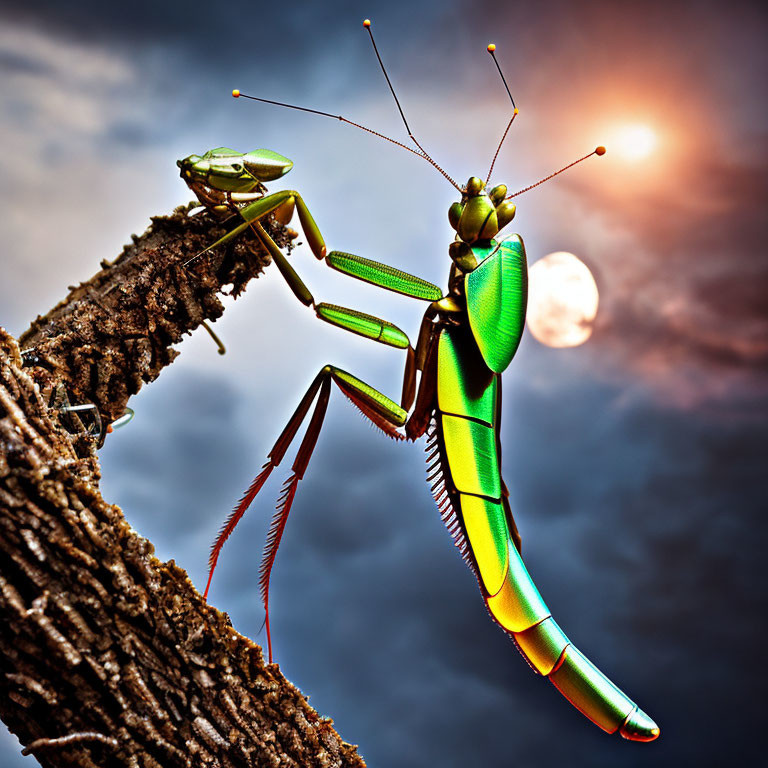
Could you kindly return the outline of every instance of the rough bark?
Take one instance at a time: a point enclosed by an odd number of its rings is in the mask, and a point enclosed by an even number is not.
[[[95,403],[106,423],[118,417],[142,383],[153,380],[178,354],[170,347],[207,318],[216,318],[224,311],[216,295],[227,286],[236,296],[268,261],[266,254],[244,240],[184,267],[182,263],[223,233],[221,225],[206,215],[188,218],[180,208],[172,216],[155,218],[151,227],[89,281],[71,289],[70,295],[22,336],[21,345],[0,328],[0,716],[43,766],[159,768],[169,766],[364,766],[364,762],[273,665],[265,665],[260,647],[233,630],[226,616],[205,603],[180,567],[154,559],[151,544],[132,532],[119,509],[101,499],[95,438],[68,432],[49,394],[65,387],[70,403]],[[289,245],[291,233],[273,223],[269,227],[279,244]]]

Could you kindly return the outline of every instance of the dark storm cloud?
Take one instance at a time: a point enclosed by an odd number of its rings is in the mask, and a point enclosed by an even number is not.
[[[21,2],[5,2],[3,9],[6,17],[23,21],[32,21],[37,28],[44,26],[50,31],[57,31],[75,39],[101,40],[106,43],[123,42],[142,45],[158,41],[172,46],[181,45],[215,54],[219,41],[221,50],[226,50],[227,44],[241,27],[248,26],[253,31],[266,28],[276,29],[270,23],[286,15],[267,4],[257,12],[253,3],[230,3],[224,12],[211,12],[211,6],[203,3],[137,1],[130,6],[114,3],[103,4],[95,0],[80,0],[65,6],[55,2],[39,2],[32,8]]]
[[[577,645],[660,722],[663,735],[655,745],[633,745],[601,733],[528,669],[513,645],[487,616],[474,577],[462,563],[427,491],[422,446],[395,445],[365,427],[337,393],[306,477],[301,483],[276,563],[272,588],[273,640],[283,670],[367,757],[371,768],[474,765],[597,768],[697,765],[757,764],[762,754],[758,673],[762,627],[760,566],[765,547],[763,464],[767,416],[751,369],[765,363],[764,326],[758,316],[765,298],[765,148],[753,123],[760,60],[751,42],[766,25],[749,4],[679,3],[476,3],[443,8],[432,3],[364,12],[397,25],[405,49],[392,65],[413,72],[413,94],[476,78],[460,69],[492,30],[528,104],[552,104],[583,117],[603,75],[620,74],[621,88],[641,84],[667,111],[680,102],[703,128],[690,133],[688,164],[660,188],[623,198],[592,184],[589,203],[632,247],[601,262],[604,302],[593,342],[578,350],[555,352],[526,340],[506,377],[503,444],[506,471],[527,564],[555,616]],[[201,376],[182,359],[136,399],[137,419],[105,446],[103,492],[123,505],[130,522],[203,585],[209,541],[276,437],[263,428],[263,412],[239,413],[243,395],[214,371]],[[295,88],[347,88],[355,73],[355,56],[330,79],[315,63],[349,45],[371,62],[356,3],[230,4],[225,12],[188,4],[84,4],[4,4],[35,26],[129,53],[132,62],[156,46],[165,58],[148,58],[159,80],[179,81],[180,62],[190,63],[182,107],[172,98],[158,121],[169,135],[194,119],[212,73],[232,77],[248,61],[251,80],[291,78]],[[257,578],[264,533],[287,468],[278,470],[225,548],[211,600],[232,614],[238,629],[264,643]],[[726,382],[712,409],[681,410],[652,398],[648,390],[661,374],[686,370]],[[579,176],[561,177],[568,205],[545,225],[550,236],[588,243],[593,228],[581,220]],[[302,386],[279,381],[273,398],[256,407],[290,413]],[[129,121],[113,124],[104,145],[140,145],[147,135]],[[471,107],[472,91],[457,89],[444,118]],[[723,377],[735,371],[746,375],[736,388]],[[435,44],[412,46],[429,29]],[[594,245],[599,256],[616,244]],[[22,56],[9,67],[31,66]],[[674,313],[661,310],[675,297]],[[601,375],[612,364],[617,376]]]
[[[765,631],[762,588],[757,581],[766,539],[761,517],[768,501],[765,491],[754,484],[766,451],[765,422],[749,429],[728,430],[684,424],[672,414],[661,414],[654,419],[668,448],[658,454],[659,465],[647,485],[636,498],[614,499],[619,518],[632,540],[628,558],[616,564],[616,571],[625,573],[627,590],[609,630],[617,633],[617,639],[646,638],[659,685],[656,689],[660,717],[671,723],[669,750],[686,749],[690,758],[698,751],[698,764],[711,764],[750,747],[743,734],[759,728],[761,685],[749,660],[760,653],[758,637]],[[711,741],[701,738],[702,733],[718,734],[715,760]],[[593,538],[590,561],[602,556]],[[677,459],[680,451],[688,454],[687,468]],[[691,691],[701,691],[701,697],[691,696]]]
[[[137,120],[115,115],[105,115],[104,131],[99,140],[105,154],[118,147],[129,150],[149,144],[165,146],[206,116],[232,104],[228,96],[233,85],[258,89],[270,98],[282,98],[322,109],[333,109],[346,98],[362,92],[361,81],[378,89],[384,87],[362,28],[363,9],[351,0],[278,5],[237,0],[219,8],[206,3],[172,2],[103,3],[89,0],[66,4],[44,2],[33,6],[11,0],[2,9],[4,20],[50,35],[59,40],[105,50],[133,66],[139,78],[110,93],[123,104],[155,109],[155,118],[149,123],[143,114]],[[418,56],[421,34],[430,24],[432,9],[442,6],[434,0],[426,0],[409,10],[409,24],[401,25],[402,16],[387,5],[377,11],[377,21],[395,37],[397,50],[405,49]],[[13,55],[6,64],[12,67],[35,67],[34,60]],[[255,116],[276,114],[273,109],[267,113],[250,111]],[[68,80],[67,72],[58,72],[59,81]]]
[[[45,74],[51,74],[51,68],[32,55],[26,55],[22,52],[16,51],[0,50],[0,70],[6,73]]]
[[[144,146],[152,142],[157,136],[157,132],[150,131],[145,124],[123,121],[114,124],[108,127],[103,136],[103,141],[106,146],[112,146],[117,145],[130,150]]]
[[[709,385],[721,398],[725,390],[747,397],[763,387],[768,367],[768,316],[765,310],[765,297],[768,293],[768,262],[764,245],[768,236],[768,227],[762,205],[767,198],[765,154],[759,153],[760,165],[737,164],[727,160],[687,171],[677,182],[676,189],[695,190],[689,198],[672,207],[672,216],[661,201],[638,197],[629,218],[618,209],[614,215],[638,243],[631,262],[605,305],[598,324],[594,354],[601,354],[607,346],[626,369],[648,376],[671,377],[688,369],[692,376],[717,381],[717,377],[734,373],[733,382]],[[603,210],[610,210],[610,201],[606,198]],[[709,388],[702,379],[702,390]]]
[[[141,533],[154,541],[167,542],[168,548],[162,556],[177,555],[188,547],[195,557],[181,564],[192,570],[198,563],[200,576],[206,566],[208,541],[189,540],[205,529],[212,538],[237,496],[239,478],[258,467],[257,459],[249,456],[239,430],[236,411],[237,398],[231,388],[220,379],[179,368],[177,376],[171,368],[167,386],[147,388],[135,400],[137,415],[130,426],[135,440],[128,443],[119,439],[124,432],[108,442],[102,452],[102,462],[115,469],[104,481],[104,494],[121,499],[126,508],[128,521]],[[184,409],[168,412],[164,399],[169,391],[185,405]],[[190,475],[197,477],[197,482],[189,483]],[[133,516],[131,510],[142,516]]]
[[[218,6],[203,2],[193,2],[138,0],[130,5],[84,0],[64,5],[46,0],[31,8],[28,4],[11,0],[4,3],[4,16],[76,40],[100,41],[111,47],[116,46],[124,51],[159,46],[166,51],[169,61],[176,52],[195,61],[198,75],[225,70],[236,62],[255,61],[270,78],[280,77],[281,73],[312,73],[308,63],[315,54],[339,44],[337,37],[349,38],[352,30],[358,31],[365,11],[358,3],[347,0],[333,0],[321,3],[297,3],[280,5],[239,0]],[[427,2],[411,8],[409,14],[412,25],[400,26],[398,32],[401,40],[427,26],[432,8],[440,6],[437,2]],[[391,10],[383,6],[377,13],[382,18],[393,15]]]

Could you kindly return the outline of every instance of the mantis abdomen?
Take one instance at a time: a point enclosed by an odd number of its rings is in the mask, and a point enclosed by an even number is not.
[[[573,646],[552,617],[519,555],[519,538],[509,507],[506,488],[501,477],[499,430],[501,402],[500,375],[489,370],[471,334],[462,326],[442,330],[438,344],[437,401],[432,439],[435,444],[435,495],[445,521],[470,567],[474,570],[491,616],[512,638],[532,668],[549,679],[572,704],[605,731],[633,740],[650,741],[658,736],[658,726]]]

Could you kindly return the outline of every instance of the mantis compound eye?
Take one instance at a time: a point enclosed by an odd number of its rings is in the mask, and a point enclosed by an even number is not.
[[[451,205],[448,212],[449,223],[455,231],[458,227],[459,222],[462,213],[464,209],[464,204],[456,202]]]
[[[466,194],[471,197],[479,195],[482,191],[485,185],[483,181],[478,177],[474,176],[469,178],[466,187]]]
[[[494,205],[498,206],[500,202],[504,200],[508,190],[506,185],[501,184],[496,186],[490,191],[489,196]]]

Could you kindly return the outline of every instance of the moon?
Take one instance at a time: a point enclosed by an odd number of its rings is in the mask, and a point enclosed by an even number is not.
[[[554,252],[537,261],[529,270],[529,291],[527,321],[529,329],[535,338],[544,345],[557,348],[563,348],[579,346],[588,340],[592,333],[592,323],[597,313],[599,297],[596,283],[588,267],[571,252]]]

